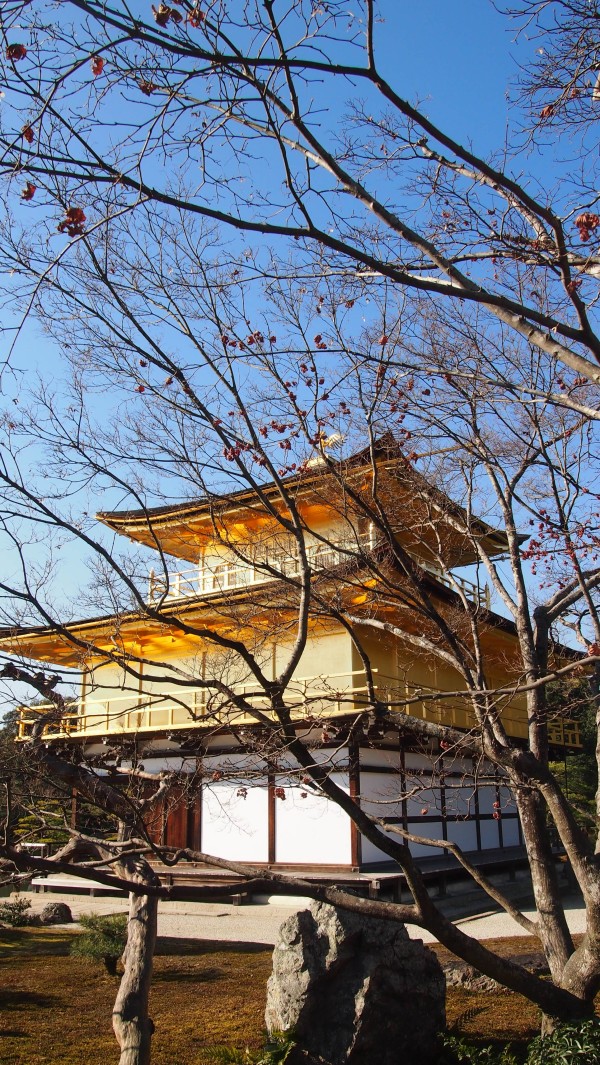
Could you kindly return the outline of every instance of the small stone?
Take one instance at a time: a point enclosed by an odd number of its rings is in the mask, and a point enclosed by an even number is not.
[[[447,986],[452,987],[459,987],[468,991],[482,993],[495,993],[501,990],[501,986],[494,980],[482,974],[473,967],[466,964],[456,964],[445,967],[445,973]]]
[[[40,915],[40,923],[43,925],[51,925],[72,923],[73,919],[70,908],[66,903],[60,902],[52,902],[45,905]]]

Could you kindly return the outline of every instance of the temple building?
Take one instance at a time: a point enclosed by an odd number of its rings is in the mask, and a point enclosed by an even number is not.
[[[396,449],[381,446],[375,456],[363,451],[344,464],[343,477],[317,461],[278,484],[259,485],[222,496],[144,510],[98,514],[98,519],[117,533],[156,552],[144,602],[110,615],[71,623],[64,628],[38,628],[3,634],[2,646],[56,670],[67,667],[81,671],[81,691],[62,722],[48,734],[48,741],[80,750],[82,758],[143,767],[144,774],[174,769],[179,775],[166,801],[154,809],[148,824],[154,841],[255,864],[322,873],[384,869],[388,857],[362,836],[345,812],[317,792],[281,743],[264,682],[277,680],[302,641],[284,697],[296,732],[337,783],[385,825],[399,825],[422,837],[450,839],[472,854],[520,846],[520,825],[508,787],[492,768],[459,755],[434,739],[414,738],[400,725],[403,713],[469,730],[477,727],[462,678],[445,653],[434,618],[453,628],[465,645],[474,618],[490,688],[511,687],[522,673],[514,625],[492,610],[488,589],[464,578],[477,560],[474,537],[491,557],[500,558],[507,548],[505,535],[466,513],[411,470]],[[519,742],[528,735],[524,702],[518,695],[499,703],[505,731]],[[552,724],[552,744],[579,746],[577,723],[558,720]],[[23,709],[20,734],[25,737],[40,708]],[[411,850],[423,859],[440,853],[437,848],[414,842]],[[301,577],[309,566],[310,580],[304,628],[300,623],[307,600]],[[378,474],[378,507],[372,505],[373,468]],[[391,539],[400,547],[401,561],[390,547]]]

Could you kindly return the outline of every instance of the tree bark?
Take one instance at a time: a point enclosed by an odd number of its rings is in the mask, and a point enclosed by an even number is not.
[[[154,1025],[149,1015],[149,997],[157,929],[157,917],[158,901],[156,897],[130,893],[127,943],[122,958],[124,969],[113,1011],[113,1029],[120,1048],[119,1065],[151,1065],[151,1040],[154,1030]],[[145,861],[131,858],[124,858],[120,863],[127,878],[138,882],[153,884],[157,878]]]

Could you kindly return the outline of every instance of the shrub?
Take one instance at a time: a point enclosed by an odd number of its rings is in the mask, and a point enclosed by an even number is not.
[[[559,1025],[551,1035],[537,1037],[530,1042],[525,1059],[525,1065],[589,1065],[600,1062],[600,1019],[594,1018],[588,1020]],[[443,1051],[438,1065],[504,1065],[517,1065],[517,1060],[508,1047],[498,1048],[491,1046],[477,1046],[470,1043],[465,1039],[450,1035],[442,1038]]]
[[[443,1051],[439,1061],[439,1065],[487,1065],[517,1065],[517,1060],[508,1047],[500,1048],[492,1046],[482,1046],[471,1044],[466,1039],[451,1035],[442,1036]]]
[[[253,1052],[248,1049],[242,1050],[224,1046],[211,1048],[207,1053],[207,1057],[212,1065],[284,1065],[293,1048],[296,1044],[294,1030],[284,1032],[276,1031],[266,1035],[263,1047],[260,1051]]]
[[[600,1019],[594,1018],[585,1021],[559,1025],[551,1035],[535,1038],[530,1044],[526,1065],[585,1065],[595,1062],[600,1062]]]
[[[24,927],[36,923],[36,919],[34,915],[29,912],[31,908],[31,902],[22,898],[0,904],[0,923],[8,925],[12,927]]]
[[[117,963],[123,952],[125,946],[127,933],[127,914],[117,914],[105,916],[93,914],[80,916],[80,923],[84,930],[73,943],[71,949],[71,955],[103,962],[107,972],[113,977],[117,972]]]

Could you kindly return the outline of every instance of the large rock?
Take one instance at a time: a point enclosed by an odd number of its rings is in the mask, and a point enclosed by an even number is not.
[[[66,903],[60,902],[50,902],[44,906],[39,918],[41,925],[48,925],[72,923],[73,919],[70,908]]]
[[[273,957],[273,972],[269,980],[265,1018],[268,1031],[295,1029],[298,1045],[309,1053],[334,1065],[431,1065],[439,1059],[437,1035],[445,1026],[445,978],[436,956],[419,941],[411,940],[402,924],[339,910],[327,904],[313,903],[309,909],[293,915],[283,923]]]

